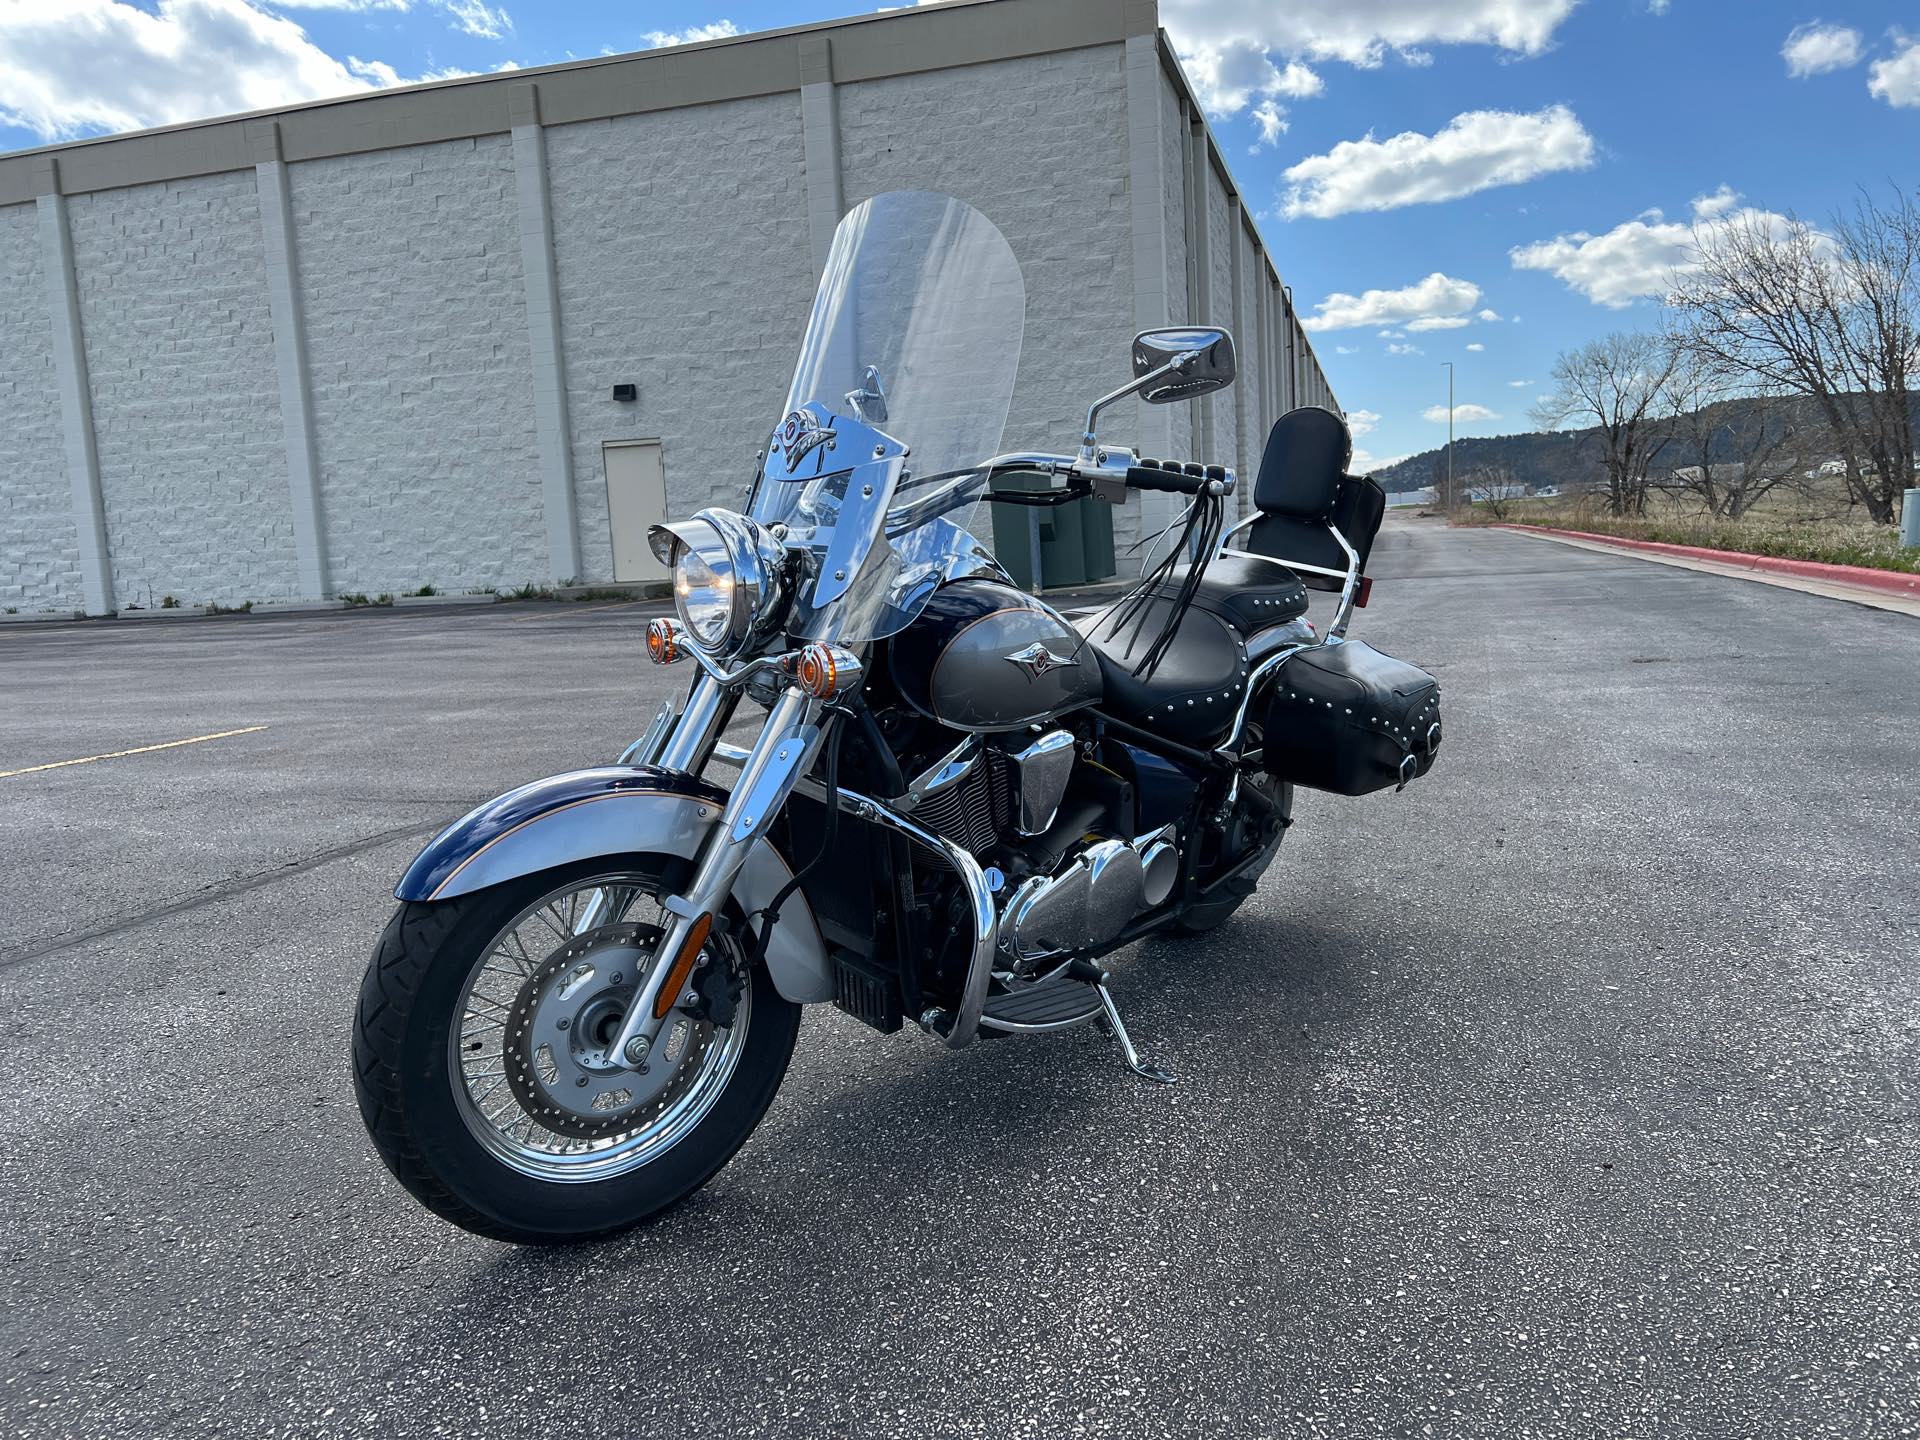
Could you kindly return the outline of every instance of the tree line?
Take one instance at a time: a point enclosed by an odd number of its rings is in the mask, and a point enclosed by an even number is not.
[[[1920,370],[1920,203],[1898,189],[1885,201],[1863,192],[1852,209],[1820,227],[1796,218],[1753,211],[1698,225],[1654,331],[1613,334],[1562,354],[1553,369],[1553,391],[1533,411],[1534,422],[1547,430],[1572,425],[1589,429],[1610,514],[1644,515],[1650,491],[1662,484],[1693,491],[1714,516],[1737,519],[1777,487],[1797,484],[1810,467],[1836,461],[1849,498],[1879,524],[1892,524],[1903,491],[1916,483],[1913,383]]]

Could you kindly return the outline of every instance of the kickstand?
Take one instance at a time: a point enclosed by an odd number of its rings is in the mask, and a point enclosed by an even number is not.
[[[1102,983],[1095,986],[1103,1009],[1102,1028],[1119,1044],[1125,1066],[1139,1077],[1161,1084],[1171,1085],[1178,1082],[1175,1074],[1139,1054],[1130,1038],[1106,985]]]

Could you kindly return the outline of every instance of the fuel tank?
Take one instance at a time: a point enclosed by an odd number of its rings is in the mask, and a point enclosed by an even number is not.
[[[949,727],[963,731],[992,732],[1010,730],[1100,702],[1103,694],[1097,660],[1071,625],[1054,610],[1008,584],[981,578],[966,578],[945,585],[934,594],[917,620],[890,641],[890,665],[904,700],[915,709]]]

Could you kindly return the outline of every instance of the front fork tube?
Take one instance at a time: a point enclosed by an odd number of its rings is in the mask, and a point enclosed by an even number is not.
[[[644,1063],[677,996],[660,1005],[661,991],[670,977],[677,988],[685,980],[684,969],[678,962],[698,926],[704,931],[720,911],[751,848],[779,814],[798,779],[812,763],[821,742],[821,703],[790,686],[773,706],[727,802],[720,821],[703,843],[693,875],[682,892],[666,901],[665,930],[655,952],[655,960],[608,1054],[634,1067]],[[698,754],[702,762],[725,721],[716,715],[690,725],[709,680],[705,677],[694,687],[681,725],[664,751],[661,764],[680,751],[683,733],[703,727],[711,731]]]

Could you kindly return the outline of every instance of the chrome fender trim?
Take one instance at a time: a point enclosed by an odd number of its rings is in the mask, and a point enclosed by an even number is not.
[[[413,861],[394,892],[400,901],[425,902],[471,893],[526,874],[600,856],[640,852],[696,858],[708,833],[720,823],[727,792],[683,773],[649,766],[617,765],[565,773],[522,786],[480,806],[436,836]],[[779,921],[769,939],[766,961],[770,977],[783,997],[801,1004],[832,1000],[834,985],[824,943],[803,892],[796,890],[782,904]],[[732,898],[748,915],[772,900],[793,872],[764,837],[752,846],[732,890]]]

